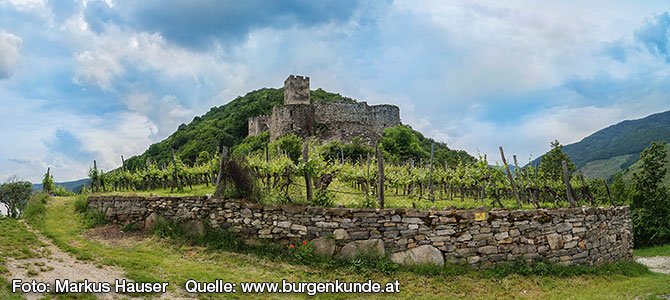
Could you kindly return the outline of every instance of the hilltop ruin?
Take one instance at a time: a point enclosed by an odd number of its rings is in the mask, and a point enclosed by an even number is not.
[[[291,75],[284,81],[284,104],[273,107],[272,115],[262,115],[249,118],[248,123],[248,136],[256,136],[266,131],[270,131],[270,139],[273,141],[285,134],[292,133],[304,138],[309,137],[315,137],[324,142],[334,141],[345,142],[350,142],[352,138],[359,137],[370,145],[376,144],[383,134],[385,128],[393,127],[400,124],[399,107],[392,105],[369,105],[365,102],[354,102],[344,101],[327,103],[323,102],[312,102],[310,98],[310,88],[309,77]]]

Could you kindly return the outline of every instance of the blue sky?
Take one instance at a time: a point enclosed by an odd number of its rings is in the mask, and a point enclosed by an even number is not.
[[[37,183],[50,166],[57,181],[84,178],[94,158],[105,170],[120,166],[121,158],[142,153],[150,144],[164,139],[182,123],[253,89],[280,86],[289,73],[311,76],[312,89],[321,88],[371,103],[392,103],[401,107],[401,121],[457,149],[496,158],[499,144],[525,162],[547,151],[554,138],[568,145],[610,124],[670,109],[670,4],[666,1],[474,1],[226,1],[204,0],[182,1],[97,1],[0,0],[0,181],[15,175]]]

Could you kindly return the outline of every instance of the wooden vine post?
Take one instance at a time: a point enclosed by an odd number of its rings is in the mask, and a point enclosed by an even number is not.
[[[219,198],[220,198],[223,192],[224,184],[224,174],[225,164],[227,157],[227,147],[223,147],[222,149],[219,167],[219,171],[218,173],[215,192],[214,197]]]
[[[174,149],[171,149],[173,164],[173,183],[171,187],[171,193],[173,192],[175,187],[176,187],[178,182],[177,179],[176,159],[175,156]]]
[[[304,175],[305,179],[306,192],[308,204],[313,202],[313,194],[311,181],[309,172],[306,170]],[[302,154],[303,158],[303,162],[307,165],[309,161],[309,151],[308,142],[303,143],[303,150]]]
[[[43,190],[41,190],[45,193],[49,193],[50,191],[47,189],[49,188],[47,184],[43,184]],[[49,179],[50,175],[50,167],[48,167],[46,174],[46,178]],[[46,181],[45,183],[47,183]]]
[[[521,208],[521,204],[519,195],[513,178],[508,164],[507,163],[502,146],[499,147],[499,148],[503,163],[505,166],[507,173],[508,181],[509,179],[512,188],[515,199],[519,208]]]
[[[616,207],[616,206],[615,202],[614,202],[610,192],[610,190],[606,181],[603,183],[605,183],[606,191],[609,199],[612,205],[612,207]]]
[[[129,186],[130,184],[126,182],[125,177],[125,173],[127,169],[126,168],[126,164],[123,155],[121,155],[122,165],[122,169],[124,173],[124,176],[120,177],[122,178],[121,183],[121,187],[129,190]]]
[[[366,185],[366,196],[369,195],[370,195],[370,168],[371,160],[370,153],[367,153],[367,166]]]
[[[520,199],[523,203],[528,203],[528,199],[526,197],[524,190],[523,183],[519,166],[518,167],[517,156],[513,154],[513,160],[514,162],[516,179],[518,184],[519,189]]]
[[[593,206],[594,204],[593,197],[590,191],[590,189],[587,183],[586,182],[582,171],[579,171],[579,176],[583,185],[584,189],[590,205]]]
[[[432,180],[433,169],[434,151],[434,144],[435,143],[431,144],[431,153],[430,164],[429,181],[428,185],[429,193],[429,197],[432,202],[436,201],[435,200],[433,193]]]
[[[573,197],[573,193],[572,188],[570,184],[570,180],[568,172],[567,164],[565,160],[562,161],[562,166],[564,181],[566,186],[566,190],[567,198],[571,208],[575,208],[576,207],[575,200]]]
[[[377,148],[378,171],[378,200],[379,206],[380,208],[384,208],[384,175],[383,156],[381,148]]]
[[[95,191],[98,192],[99,192],[100,186],[100,180],[97,167],[97,163],[95,159],[94,162],[94,169],[96,176],[94,184],[95,184]]]

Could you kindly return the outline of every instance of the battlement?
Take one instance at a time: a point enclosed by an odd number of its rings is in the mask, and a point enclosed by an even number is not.
[[[290,75],[284,82],[284,105],[301,104],[310,104],[310,86],[309,77]]]

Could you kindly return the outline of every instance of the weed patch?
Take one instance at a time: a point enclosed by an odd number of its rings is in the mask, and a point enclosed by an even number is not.
[[[81,213],[85,213],[88,209],[88,194],[82,193],[75,198],[74,205],[75,211]]]
[[[107,224],[109,222],[105,215],[101,211],[95,210],[87,210],[83,215],[83,222],[85,227],[88,228],[92,228],[103,225]]]

